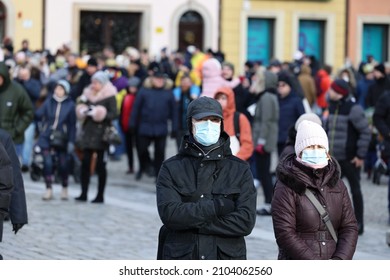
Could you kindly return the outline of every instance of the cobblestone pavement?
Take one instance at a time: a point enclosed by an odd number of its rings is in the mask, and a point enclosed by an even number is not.
[[[0,252],[6,260],[85,260],[152,260],[156,259],[157,237],[161,222],[157,213],[155,197],[155,186],[152,178],[145,177],[140,181],[134,181],[134,175],[125,175],[127,167],[124,155],[121,161],[112,161],[108,162],[109,176],[105,196],[105,203],[101,205],[89,203],[76,202],[73,198],[80,194],[80,186],[72,181],[69,187],[70,200],[64,202],[59,198],[61,189],[60,185],[54,185],[55,200],[45,202],[41,198],[44,192],[44,181],[32,182],[28,174],[24,174],[29,216],[29,224],[22,228],[17,235],[13,234],[10,222],[5,222],[4,227],[3,241],[0,245]],[[385,241],[385,233],[390,229],[387,225],[387,178],[382,178],[382,185],[374,185],[363,176],[362,181],[365,204],[365,233],[359,237],[357,250],[354,259],[377,260],[390,259],[390,250]],[[271,216],[257,216],[256,226],[251,234],[247,237],[248,259],[257,260],[274,260],[277,256],[277,248],[273,233]],[[96,175],[90,183],[89,200],[93,199],[96,193]],[[167,157],[174,154],[173,142],[169,141]],[[263,200],[261,189],[258,195],[258,208]]]

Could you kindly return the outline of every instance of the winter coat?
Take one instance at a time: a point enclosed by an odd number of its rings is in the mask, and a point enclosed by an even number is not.
[[[247,109],[249,106],[253,104],[253,99],[251,95],[247,89],[246,90],[240,82],[237,86],[233,87],[233,91],[235,96],[236,110],[239,112],[243,113],[248,119],[250,123],[252,122],[253,118],[252,116]]]
[[[136,95],[131,93],[127,93],[123,100],[122,105],[120,112],[120,124],[122,131],[126,133],[129,131],[130,123],[130,118],[135,100],[136,96]]]
[[[252,131],[251,126],[247,118],[244,114],[240,113],[239,118],[239,125],[240,133],[239,138],[240,148],[235,156],[243,160],[248,160],[253,153],[254,147],[253,148]],[[234,125],[234,115],[236,111],[235,100],[235,96],[233,90],[226,87],[216,89],[216,93],[224,93],[227,97],[227,106],[223,111],[223,115],[224,131],[231,137],[235,137],[236,133]]]
[[[95,93],[90,86],[85,89],[79,100],[80,102],[76,107],[76,115],[78,120],[82,122],[82,126],[79,140],[77,144],[82,149],[105,150],[108,146],[108,144],[102,140],[103,135],[106,128],[111,125],[113,120],[117,117],[117,107],[115,96],[117,92],[116,88],[108,81],[99,92]],[[90,105],[95,106],[95,113],[92,117],[82,113],[84,112]]]
[[[8,69],[4,62],[0,62],[0,74],[3,78],[4,82],[0,87],[0,127],[6,130],[11,136],[15,144],[22,144],[24,141],[24,132],[31,123],[34,115],[33,106],[27,93],[21,85],[16,82],[11,80]]]
[[[382,77],[384,78],[377,79],[374,84],[369,87],[367,95],[365,101],[367,107],[373,107],[376,105],[377,101],[379,98],[385,91],[390,90],[390,79],[387,77]]]
[[[317,170],[304,165],[296,160],[296,154],[291,154],[281,160],[276,169],[277,179],[271,208],[274,232],[279,249],[278,259],[285,260],[293,259],[298,260],[322,260],[333,259],[352,260],[356,248],[358,233],[357,223],[349,195],[348,190],[340,178],[341,172],[336,160],[332,158],[326,167]],[[310,189],[327,211],[338,238],[338,243],[334,241],[316,209],[304,193],[306,188]]]
[[[291,91],[290,94],[283,98],[278,95],[279,107],[279,111],[278,134],[278,143],[285,143],[287,139],[288,135],[288,131],[290,127],[295,125],[296,120],[303,114],[306,113],[301,99],[294,93],[296,92]]]
[[[203,152],[189,135],[184,136],[178,155],[164,161],[157,179],[157,204],[160,217],[166,228],[166,237],[161,246],[161,259],[167,259],[246,259],[246,246],[244,237],[250,234],[255,224],[256,214],[256,204],[257,194],[253,184],[253,178],[248,164],[231,154],[229,136],[224,132],[218,143],[207,153]],[[217,216],[213,200],[218,198],[232,199],[235,203],[235,210],[223,216]]]
[[[13,190],[14,186],[13,173],[12,163],[4,145],[0,142],[0,242],[2,241],[3,225],[3,221],[5,217],[9,212],[9,208],[11,199],[11,194]]]
[[[187,108],[190,102],[195,99],[199,97],[200,93],[200,87],[193,84],[187,92],[183,92],[181,86],[174,88],[173,93],[177,104],[178,118],[178,129],[181,131],[186,131],[188,130],[187,123]]]
[[[376,104],[373,117],[373,123],[376,128],[383,138],[383,149],[380,155],[388,159],[390,156],[390,91],[387,91],[379,97],[378,101]]]
[[[37,143],[38,146],[45,149],[50,147],[50,135],[53,130],[53,126],[56,122],[56,126],[54,129],[64,132],[68,139],[68,142],[75,143],[76,129],[76,123],[75,104],[73,100],[69,97],[61,102],[56,101],[53,95],[45,100],[44,104],[35,112],[35,116],[36,120],[42,122],[42,126]]]
[[[84,89],[91,83],[91,76],[85,69],[82,74],[78,81],[72,88],[70,95],[74,101],[76,101],[78,97],[82,94]]]
[[[301,71],[298,77],[298,79],[302,87],[302,89],[304,93],[304,95],[308,102],[310,106],[313,106],[316,102],[317,97],[315,83],[314,79],[311,75],[311,71],[310,67],[306,65],[302,65],[301,67]]]
[[[127,93],[128,78],[127,78],[121,74],[123,73],[119,70],[118,70],[115,72],[115,76],[111,79],[111,83],[116,87],[117,91],[116,96],[115,94],[117,105],[117,111],[119,115],[121,109],[123,100]]]
[[[264,150],[269,153],[276,151],[277,147],[278,133],[278,125],[280,112],[279,111],[279,105],[277,96],[273,93],[266,91],[261,93],[259,99],[257,103],[252,125],[253,137],[253,142],[255,147],[259,144],[264,145]]]
[[[350,98],[343,98],[338,101],[331,101],[329,104],[329,115],[324,126],[329,138],[329,148],[330,154],[338,160],[351,160],[355,157],[362,159],[365,159],[371,137],[368,121],[361,106],[355,103]]]
[[[3,145],[12,164],[13,189],[11,195],[11,199],[9,209],[9,213],[10,219],[12,224],[19,224],[23,225],[28,223],[28,219],[26,199],[24,185],[24,181],[22,175],[20,163],[19,159],[16,153],[14,142],[9,134],[6,130],[0,129],[0,141]]]
[[[130,128],[136,128],[139,135],[151,137],[158,136],[166,136],[168,133],[168,121],[172,120],[172,131],[177,132],[178,123],[176,103],[172,90],[161,88],[162,89],[154,88],[148,88],[142,87],[138,92],[133,108],[130,121]]]
[[[369,88],[375,83],[375,80],[371,80],[367,79],[365,77],[358,81],[356,91],[356,97],[358,104],[360,104],[364,110],[365,109],[367,108],[366,102],[366,98],[368,93]]]
[[[317,96],[317,104],[320,108],[324,109],[328,107],[328,102],[327,104],[326,96],[332,82],[331,78],[328,73],[325,70],[321,69],[317,72],[315,79],[316,80]]]
[[[222,70],[220,62],[214,58],[209,58],[203,63],[202,68],[202,89],[201,96],[205,96],[213,98],[215,93],[218,88],[223,87],[228,87],[233,88],[237,86],[240,82],[240,81],[237,77],[231,81],[225,80],[221,74]]]
[[[41,90],[42,87],[40,81],[36,79],[32,78],[30,78],[30,79],[26,81],[20,80],[16,80],[26,91],[31,101],[34,108],[39,98],[40,98]]]

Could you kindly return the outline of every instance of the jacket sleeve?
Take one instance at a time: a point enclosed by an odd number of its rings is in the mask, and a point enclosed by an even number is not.
[[[69,136],[69,141],[73,143],[75,142],[76,136],[76,114],[75,105],[73,102],[72,106],[72,110],[71,108],[70,113],[68,118]]]
[[[143,97],[144,95],[142,87],[137,94],[135,100],[131,114],[130,122],[129,127],[132,128],[136,128],[139,121],[141,111],[141,107],[143,102]]]
[[[342,216],[338,230],[338,240],[336,250],[332,257],[333,258],[338,258],[344,260],[351,260],[355,252],[357,243],[358,236],[358,232],[357,223],[353,209],[348,191],[348,190],[341,179],[339,184],[342,184],[342,203],[343,205]]]
[[[13,189],[13,178],[11,161],[2,143],[0,143],[0,214],[7,214],[9,210],[10,199],[11,197],[11,193]],[[2,223],[2,219],[0,219],[1,224]]]
[[[157,187],[156,194],[158,211],[161,219],[165,226],[173,230],[180,230],[197,229],[203,227],[214,219],[216,219],[216,214],[214,206],[214,202],[210,199],[201,199],[196,202],[182,202],[182,199],[172,179],[174,175],[170,171],[164,163],[159,172],[156,189]]]
[[[219,216],[199,229],[199,233],[204,234],[222,235],[234,237],[241,236],[246,236],[251,233],[256,221],[256,209],[257,193],[253,183],[253,178],[249,167],[244,173],[242,177],[240,193],[235,203],[235,210],[229,214],[224,216]]]
[[[27,208],[23,177],[21,172],[19,159],[16,153],[15,147],[11,137],[10,137],[8,133],[1,129],[0,133],[2,142],[11,161],[12,165],[13,183],[14,187],[11,194],[11,199],[9,211],[12,224],[27,224],[28,222]],[[4,133],[6,133],[4,137]]]
[[[257,139],[254,139],[254,145],[260,144],[264,144],[266,152],[270,152],[269,148],[274,143],[268,143],[269,140],[273,142],[276,140],[276,136],[272,137],[272,128],[277,124],[279,116],[279,106],[276,98],[271,98],[268,96],[264,96],[258,104],[259,107],[256,113],[261,115],[261,123],[256,125],[260,128],[258,128]],[[277,130],[276,133],[277,136]]]
[[[20,118],[19,118],[17,123],[16,124],[15,130],[18,135],[23,134],[24,132],[31,123],[33,121],[34,115],[34,111],[31,100],[30,99],[26,91],[20,86],[20,98],[18,102],[18,106],[20,114]]]
[[[385,94],[384,93],[378,100],[377,104],[376,104],[373,116],[373,121],[374,125],[382,136],[387,140],[389,141],[390,139],[390,126],[387,124],[386,119],[388,116],[388,108],[389,102],[386,101],[390,99],[385,99]]]
[[[350,118],[352,123],[355,128],[359,133],[357,141],[357,149],[356,156],[360,158],[361,159],[365,159],[371,137],[371,133],[369,127],[368,121],[361,106],[357,104],[351,108]]]
[[[178,108],[177,103],[175,100],[175,98],[173,92],[171,92],[170,104],[171,110],[171,116],[172,127],[172,131],[176,132],[178,129]]]

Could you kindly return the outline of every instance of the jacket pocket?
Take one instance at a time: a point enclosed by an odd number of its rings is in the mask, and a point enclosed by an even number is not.
[[[245,242],[243,238],[227,238],[229,239],[224,238],[223,240],[221,239],[220,238],[217,242],[217,259],[220,260],[245,260],[246,258],[246,247]]]
[[[239,197],[240,193],[240,189],[238,188],[233,187],[229,188],[218,187],[213,189],[212,191],[213,197],[219,198],[223,198],[222,197],[230,199],[234,201]]]
[[[194,259],[195,253],[195,244],[183,243],[165,243],[163,250],[163,259],[167,260],[171,259],[172,260],[190,260]]]

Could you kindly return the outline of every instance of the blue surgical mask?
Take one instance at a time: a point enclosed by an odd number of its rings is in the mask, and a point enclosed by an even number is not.
[[[221,123],[216,123],[209,120],[205,121],[199,122],[193,122],[194,128],[194,137],[196,141],[204,146],[209,146],[215,144],[218,140],[220,135],[220,131]]]
[[[306,149],[302,151],[302,161],[308,164],[319,165],[326,165],[328,162],[328,158],[325,149],[320,149],[316,148],[318,149]]]

